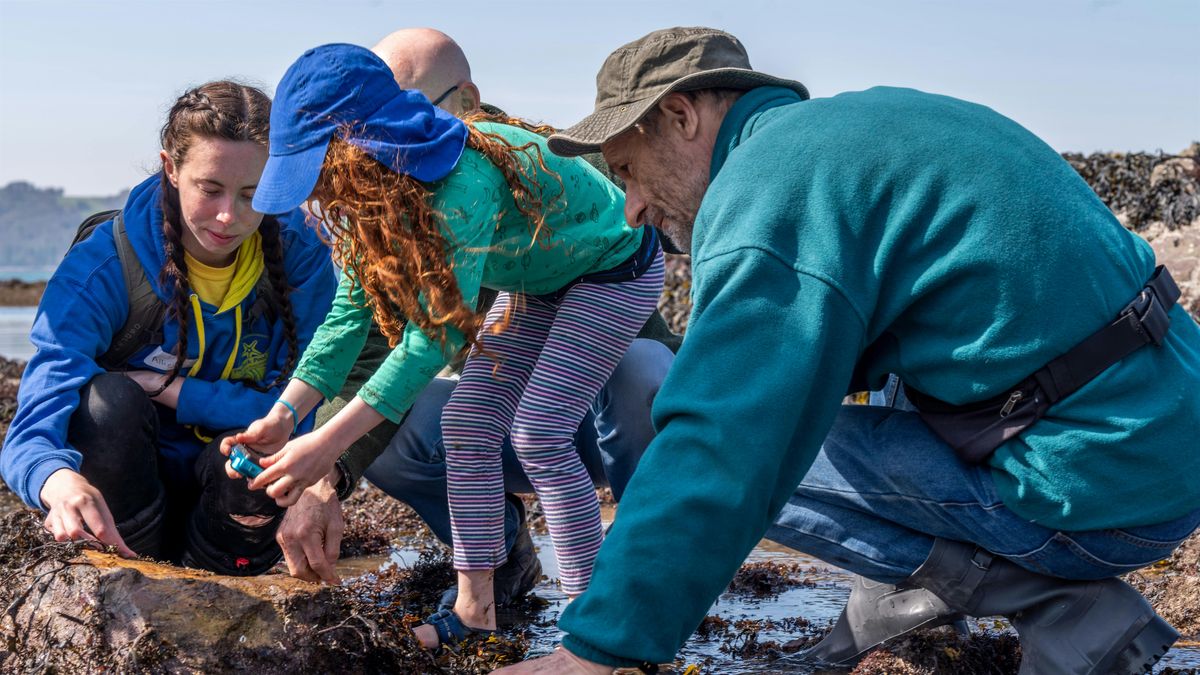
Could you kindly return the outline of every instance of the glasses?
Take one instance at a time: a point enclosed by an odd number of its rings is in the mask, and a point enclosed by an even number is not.
[[[451,94],[459,88],[459,84],[456,84],[447,90],[442,94],[438,97],[432,101],[432,105],[437,106]]]

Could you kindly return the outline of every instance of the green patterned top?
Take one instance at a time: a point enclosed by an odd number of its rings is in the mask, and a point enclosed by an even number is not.
[[[541,136],[513,126],[486,122],[476,124],[479,131],[498,134],[514,146],[533,145],[518,157],[536,178],[542,203],[553,204],[545,222],[551,233],[540,245],[532,242],[529,221],[518,211],[502,173],[481,154],[468,148],[449,177],[430,184],[433,207],[446,218],[445,235],[452,248],[449,257],[466,304],[473,307],[481,288],[537,295],[554,292],[580,276],[613,268],[634,254],[641,242],[642,233],[624,224],[624,195],[586,161],[552,155]],[[294,376],[317,388],[327,400],[337,395],[364,345],[373,317],[364,291],[344,275],[333,306],[303,356]],[[464,343],[462,334],[451,328],[445,349],[409,322],[400,341],[357,395],[391,421],[399,421],[422,389]],[[550,170],[558,176],[549,175],[539,167],[538,150]]]

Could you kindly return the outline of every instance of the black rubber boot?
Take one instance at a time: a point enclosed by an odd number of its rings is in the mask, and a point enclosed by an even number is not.
[[[1094,581],[1071,581],[1034,573],[973,545],[938,539],[930,555],[909,581],[936,594],[954,611],[976,617],[1006,615],[1017,631],[1022,651],[1021,674],[1056,673],[1089,673],[1129,675],[1147,673],[1177,639],[1179,634],[1157,614],[1141,594],[1119,579],[1111,578]]]
[[[187,566],[235,576],[253,576],[267,571],[283,557],[275,538],[284,510],[262,491],[250,491],[242,479],[230,479],[224,472],[225,457],[219,452],[220,436],[203,450],[197,459],[196,475],[202,487],[201,497],[187,521],[187,537],[181,563]],[[245,525],[232,517],[239,516],[265,519],[262,525]]]
[[[542,567],[532,540],[528,524],[525,506],[519,496],[510,494],[505,497],[517,507],[520,526],[505,563],[496,570],[494,581],[496,602],[498,606],[508,605],[525,596],[536,586],[542,575]]]
[[[506,500],[517,509],[519,526],[514,542],[505,563],[496,569],[493,582],[496,606],[500,608],[510,605],[530,592],[536,586],[542,575],[542,567],[532,540],[528,526],[526,510],[523,501],[516,494],[506,494]],[[458,588],[456,584],[442,594],[438,604],[439,609],[452,608],[457,600]]]
[[[952,609],[936,595],[922,588],[904,585],[900,586],[875,582],[860,576],[856,576],[846,605],[831,631],[817,645],[797,655],[800,659],[818,666],[852,666],[866,653],[890,640],[902,637],[921,629],[954,624],[960,633],[968,634],[969,630],[961,614]]]

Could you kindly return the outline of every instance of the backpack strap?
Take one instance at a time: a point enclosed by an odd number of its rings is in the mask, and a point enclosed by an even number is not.
[[[103,223],[116,218],[120,216],[122,210],[116,209],[96,213],[89,216],[78,226],[77,231],[67,251],[68,252],[76,245],[82,241],[90,237],[95,228]]]
[[[126,363],[139,349],[162,340],[162,328],[165,318],[166,307],[154,290],[128,238],[121,213],[115,212],[113,234],[128,296],[129,313],[126,322],[114,335],[108,350],[97,359],[98,364],[110,371],[120,371],[128,369]]]

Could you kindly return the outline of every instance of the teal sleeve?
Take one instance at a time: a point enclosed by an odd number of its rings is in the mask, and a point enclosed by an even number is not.
[[[293,376],[318,389],[326,400],[334,398],[341,389],[364,345],[373,319],[371,310],[366,303],[366,294],[360,286],[355,285],[352,292],[350,277],[343,273],[330,309],[324,321],[316,331],[311,342],[305,350]]]
[[[670,662],[774,520],[812,462],[835,417],[864,340],[864,320],[844,295],[827,283],[762,250],[742,248],[694,263],[694,307],[685,341],[655,401],[652,414],[659,433],[643,457],[623,497],[618,517],[600,552],[588,590],[565,610],[558,625],[568,634],[562,644],[580,657],[614,666]]]

